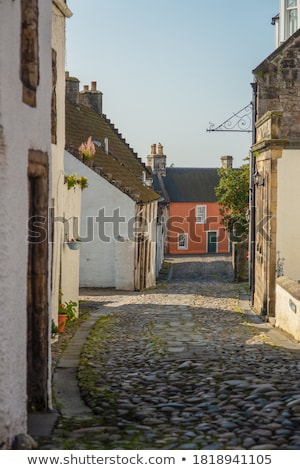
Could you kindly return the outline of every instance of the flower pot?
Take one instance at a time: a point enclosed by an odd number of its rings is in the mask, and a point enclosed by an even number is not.
[[[59,333],[62,333],[64,331],[66,324],[67,319],[67,315],[65,314],[58,314],[58,329]]]
[[[72,250],[79,250],[80,248],[80,242],[74,241],[76,242],[67,242],[68,247]]]

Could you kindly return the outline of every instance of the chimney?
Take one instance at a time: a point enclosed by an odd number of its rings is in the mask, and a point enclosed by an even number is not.
[[[166,176],[166,155],[163,154],[163,146],[159,143],[156,151],[156,144],[151,145],[151,152],[147,157],[147,166],[152,172],[152,174],[159,174],[162,176]]]
[[[101,91],[97,90],[97,82],[93,81],[92,83],[91,81],[91,88],[89,91],[89,86],[84,84],[84,88],[81,92],[80,90],[79,98],[80,104],[82,104],[91,108],[99,114],[102,115],[102,95],[103,95]]]
[[[66,92],[66,98],[74,104],[77,105],[79,104],[79,85],[80,81],[77,78],[69,76],[69,72],[65,72]]]
[[[233,158],[234,157],[226,155],[228,156],[222,156],[221,159],[222,168],[225,169],[233,168],[232,167]]]
[[[156,152],[160,155],[163,155],[163,147],[160,142],[158,145],[158,152]]]

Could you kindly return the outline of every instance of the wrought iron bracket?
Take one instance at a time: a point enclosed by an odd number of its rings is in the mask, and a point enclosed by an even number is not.
[[[228,119],[218,126],[216,128],[213,123],[209,122],[209,128],[205,131],[210,132],[243,132],[252,133],[252,102],[239,111],[235,113]]]

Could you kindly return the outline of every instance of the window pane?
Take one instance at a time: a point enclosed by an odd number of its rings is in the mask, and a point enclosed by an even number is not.
[[[199,223],[205,223],[206,217],[206,206],[196,206],[196,222]]]
[[[296,7],[297,5],[297,0],[287,0],[287,8],[292,7]]]
[[[289,28],[288,34],[291,35],[297,30],[297,10],[292,10],[288,11],[288,30]]]
[[[179,234],[178,235],[178,249],[183,249],[187,248],[187,234],[185,233],[181,233]]]

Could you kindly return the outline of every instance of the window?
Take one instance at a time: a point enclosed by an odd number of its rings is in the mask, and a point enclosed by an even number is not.
[[[181,233],[179,234],[178,235],[178,250],[183,250],[188,248],[188,234],[186,233]]]
[[[204,205],[200,205],[196,206],[196,223],[200,224],[204,224],[206,221],[206,206]]]
[[[297,11],[297,0],[286,0],[286,26],[287,24],[286,31],[287,35],[286,38],[287,38],[293,34],[298,28]]]

